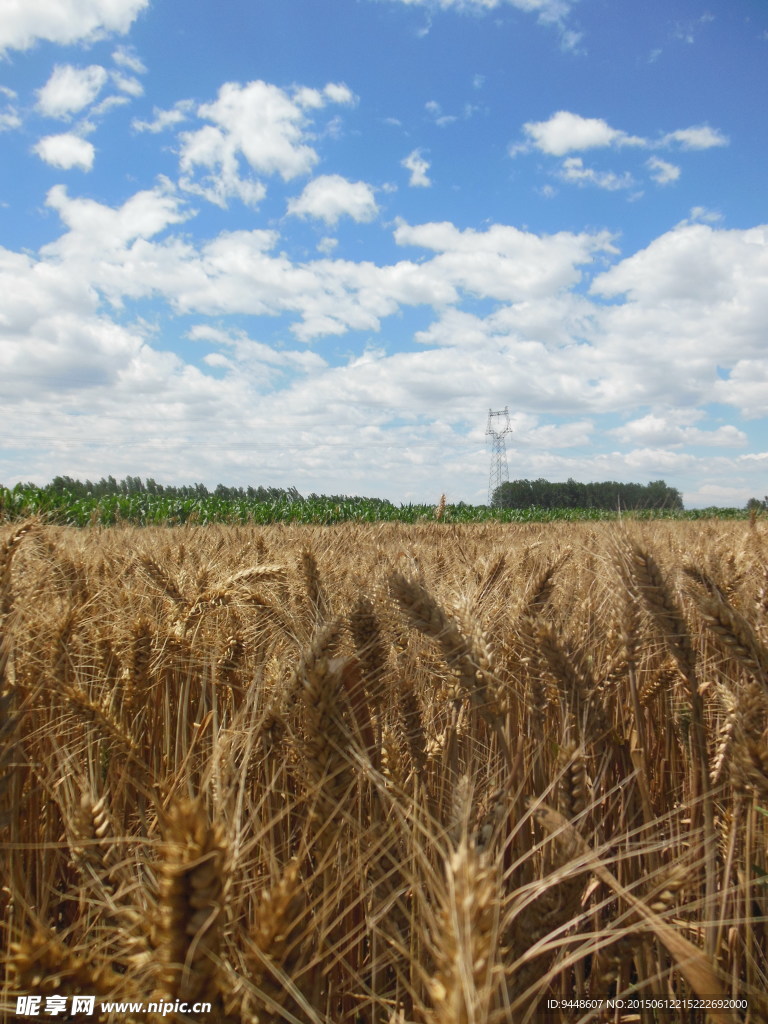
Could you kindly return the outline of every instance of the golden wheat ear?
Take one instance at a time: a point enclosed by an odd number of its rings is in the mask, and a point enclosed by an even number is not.
[[[35,528],[35,522],[28,522],[13,530],[0,546],[0,616],[5,617],[9,612],[12,604],[11,583],[11,565],[15,554],[19,547],[21,540]]]
[[[384,676],[387,669],[388,653],[380,621],[373,602],[366,594],[360,594],[357,598],[348,618],[349,626],[365,682],[367,692],[373,710],[379,712],[385,695]]]
[[[636,543],[631,543],[627,563],[632,591],[644,604],[678,665],[683,676],[692,692],[698,692],[698,682],[696,672],[696,655],[686,620],[671,584],[661,569],[656,559],[647,549]]]
[[[271,887],[263,891],[255,910],[255,919],[246,943],[250,980],[256,989],[247,1001],[255,1004],[259,1020],[280,1020],[276,1013],[280,1007],[293,1006],[292,998],[296,992],[295,980],[305,962],[305,941],[312,928],[312,921],[307,902],[305,884],[301,878],[299,861],[295,857]]]
[[[102,958],[95,960],[71,949],[55,934],[39,930],[35,933],[10,944],[7,965],[10,982],[14,989],[23,994],[33,993],[41,996],[90,994],[106,999],[131,999],[137,996],[130,980],[113,969],[109,962]]]
[[[168,1001],[179,999],[187,1001],[214,1000],[219,994],[217,979],[224,899],[225,862],[228,849],[222,826],[211,823],[199,800],[183,800],[171,806],[165,817],[163,839],[158,867],[158,904],[155,925],[155,942],[157,947],[156,988],[158,997]]]
[[[14,606],[14,598],[12,572],[12,562],[23,538],[33,530],[35,523],[27,522],[12,532],[0,546],[0,693],[4,690],[9,675],[8,671],[11,654],[11,640],[10,619],[12,610]]]
[[[18,695],[13,689],[5,693],[0,692],[0,830],[8,825],[13,817],[13,800],[11,792],[15,769],[24,763],[24,754],[18,740],[23,722],[29,710],[25,706],[19,704]]]
[[[497,1009],[502,973],[498,960],[498,930],[499,904],[496,871],[487,858],[468,843],[465,835],[445,865],[445,885],[436,919],[434,959],[436,968],[427,981],[427,989],[433,1009],[425,1015],[429,1024],[465,1024],[469,1021],[489,1021],[492,1009]]]

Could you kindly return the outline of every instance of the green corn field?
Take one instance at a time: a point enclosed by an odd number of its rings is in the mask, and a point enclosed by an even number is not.
[[[280,523],[293,524],[328,525],[346,522],[390,522],[413,523],[438,520],[455,523],[477,523],[489,521],[522,523],[610,521],[627,516],[638,519],[692,520],[707,519],[747,519],[750,513],[737,508],[673,509],[645,509],[623,512],[591,508],[556,508],[500,509],[484,505],[448,504],[437,507],[427,504],[395,504],[374,499],[352,497],[340,499],[317,496],[302,499],[280,498],[267,501],[246,498],[231,500],[216,495],[183,498],[147,493],[102,495],[82,498],[67,492],[52,493],[49,489],[18,485],[12,488],[0,487],[0,517],[10,521],[39,515],[52,524],[74,526],[129,524],[133,525],[232,524],[270,525]]]

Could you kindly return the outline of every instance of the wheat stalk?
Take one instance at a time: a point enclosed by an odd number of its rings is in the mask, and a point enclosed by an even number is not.
[[[177,999],[192,1001],[215,998],[219,993],[217,982],[217,962],[220,945],[227,847],[222,827],[211,823],[198,800],[184,800],[173,805],[165,816],[163,840],[158,867],[158,904],[155,934],[158,958],[156,973],[157,997],[171,1001]]]

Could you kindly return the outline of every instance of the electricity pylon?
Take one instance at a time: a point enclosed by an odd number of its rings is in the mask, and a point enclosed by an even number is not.
[[[491,445],[492,453],[489,479],[488,500],[489,506],[493,504],[493,497],[497,490],[503,483],[508,482],[508,469],[505,438],[507,434],[512,432],[509,419],[508,406],[501,411],[493,411],[489,409],[488,423],[486,435],[491,437]],[[500,429],[495,429],[494,422],[502,417],[504,418],[504,426]]]

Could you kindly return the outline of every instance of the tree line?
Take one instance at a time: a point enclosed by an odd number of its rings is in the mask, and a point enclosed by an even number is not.
[[[351,495],[318,495],[314,493],[304,496],[294,487],[285,488],[260,486],[234,487],[219,483],[213,490],[202,483],[178,486],[158,484],[151,476],[144,480],[137,476],[127,476],[118,481],[114,476],[110,475],[96,481],[75,479],[69,476],[57,476],[49,483],[37,489],[43,492],[60,495],[68,495],[77,500],[91,497],[96,498],[114,495],[129,496],[140,494],[155,495],[173,499],[206,498],[214,497],[226,501],[272,502],[276,501],[297,502],[321,500],[342,502],[351,500]],[[385,499],[354,497],[354,500],[362,500],[378,505],[387,506],[392,504]],[[37,485],[21,485],[33,488]]]
[[[520,509],[534,506],[544,508],[592,508],[612,510],[623,509],[683,509],[682,497],[677,488],[669,487],[662,479],[645,484],[610,481],[581,483],[570,478],[563,483],[553,482],[541,478],[536,480],[517,480],[503,483],[493,492],[492,507]]]
[[[155,495],[178,499],[218,497],[225,500],[239,500],[268,501],[281,500],[294,501],[303,499],[296,488],[259,487],[229,487],[219,483],[212,491],[202,483],[178,486],[158,484],[151,476],[143,480],[137,476],[128,476],[118,481],[114,476],[110,475],[95,481],[74,479],[68,476],[55,476],[51,483],[44,485],[41,490],[57,494],[69,494],[76,499],[117,495],[129,496],[139,494]]]

